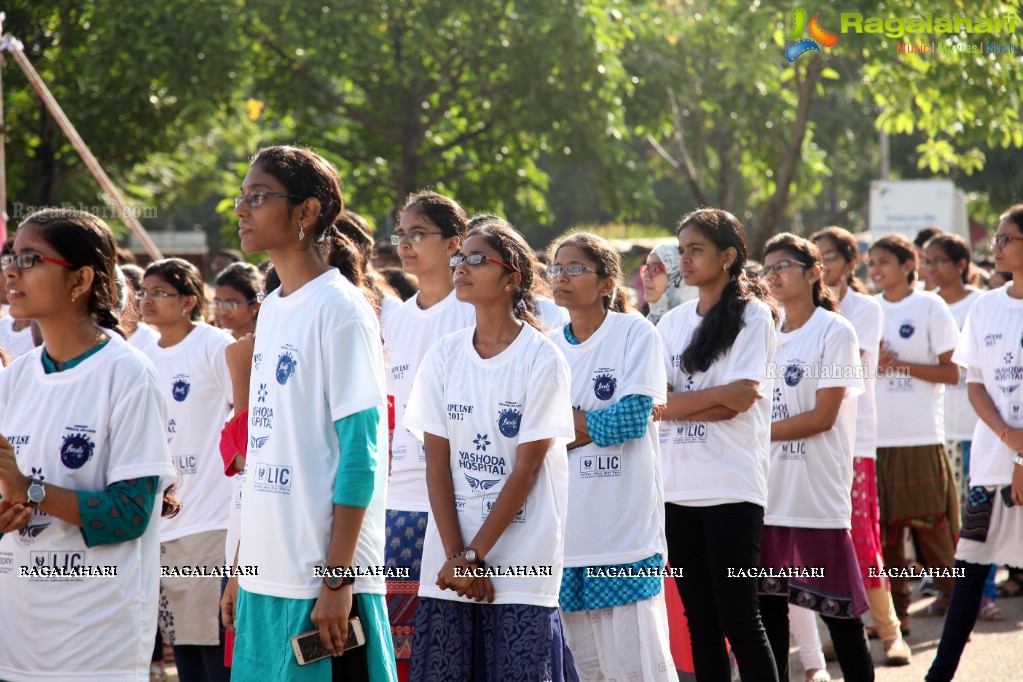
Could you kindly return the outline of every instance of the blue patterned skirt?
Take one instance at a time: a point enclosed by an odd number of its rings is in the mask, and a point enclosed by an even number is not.
[[[409,567],[409,579],[389,578],[386,583],[386,598],[396,661],[408,661],[411,655],[415,616],[417,607],[424,539],[429,515],[425,512],[386,510],[385,561],[387,567]]]
[[[416,618],[410,682],[493,682],[522,681],[578,682],[575,664],[564,637],[560,614],[558,608],[516,604],[471,604],[449,600],[423,597],[420,601]]]

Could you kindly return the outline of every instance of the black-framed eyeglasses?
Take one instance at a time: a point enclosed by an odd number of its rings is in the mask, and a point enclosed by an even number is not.
[[[414,231],[409,233],[396,233],[391,235],[390,239],[393,246],[397,246],[401,244],[402,241],[408,241],[409,243],[416,244],[420,243],[423,237],[429,235],[443,235],[443,232],[437,231],[430,232],[420,231]]]
[[[222,301],[215,299],[211,302],[211,307],[214,309],[220,309],[232,311],[239,309],[257,302],[257,299],[253,298],[243,302],[227,301]]]
[[[572,276],[578,276],[586,272],[596,273],[597,269],[578,263],[573,263],[565,265],[555,264],[547,267],[546,272],[549,277],[555,277],[560,276],[563,271]]]
[[[241,195],[234,198],[234,207],[239,207],[242,203],[246,203],[251,208],[258,208],[266,197],[287,197],[299,199],[303,199],[303,197],[294,194],[278,192],[254,192]]]
[[[449,267],[455,268],[464,262],[468,265],[473,266],[478,266],[486,262],[498,265],[512,272],[516,272],[516,270],[507,264],[481,254],[475,254],[465,255],[457,254],[449,258]]]
[[[151,290],[141,289],[135,292],[135,296],[137,300],[141,301],[147,298],[152,298],[156,300],[164,300],[168,298],[179,297],[183,295],[181,293],[158,290]]]
[[[809,267],[800,262],[795,260],[786,259],[778,262],[770,266],[765,267],[759,271],[758,275],[761,279],[769,277],[772,274],[778,274],[792,267],[797,267],[806,268]]]
[[[27,253],[22,254],[5,254],[0,257],[0,268],[6,270],[14,263],[20,271],[32,268],[40,261],[44,261],[64,267],[71,268],[75,267],[72,263],[37,254]]]
[[[1004,249],[1011,241],[1023,241],[1023,236],[1016,236],[1004,234],[1000,235],[997,235],[992,238],[990,242],[992,249]]]

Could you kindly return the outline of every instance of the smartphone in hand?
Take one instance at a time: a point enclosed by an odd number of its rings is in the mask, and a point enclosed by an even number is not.
[[[1004,503],[1006,507],[1011,507],[1016,506],[1012,499],[1012,486],[1010,485],[1002,488],[1000,492]]]
[[[313,630],[302,634],[291,637],[290,642],[299,665],[305,665],[332,656],[324,644],[318,630]],[[346,651],[356,647],[365,645],[365,636],[359,617],[353,617],[348,622],[349,630],[344,649]]]

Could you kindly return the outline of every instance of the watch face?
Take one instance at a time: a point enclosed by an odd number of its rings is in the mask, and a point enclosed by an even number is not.
[[[328,587],[332,588],[336,588],[340,587],[343,583],[343,577],[338,576],[327,575],[324,579]]]
[[[477,554],[475,550],[470,549],[465,551],[464,556],[465,560],[470,563],[475,562],[477,558]]]
[[[30,485],[27,491],[27,496],[30,503],[38,504],[45,498],[45,490],[42,485],[36,482]]]

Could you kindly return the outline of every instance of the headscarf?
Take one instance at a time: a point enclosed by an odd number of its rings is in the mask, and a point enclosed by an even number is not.
[[[685,286],[680,271],[680,256],[678,252],[678,242],[674,240],[660,244],[653,249],[651,253],[659,258],[665,267],[668,278],[668,284],[664,293],[658,301],[649,304],[650,311],[647,318],[651,323],[656,324],[664,314],[681,304],[697,297],[699,292],[694,288]]]

